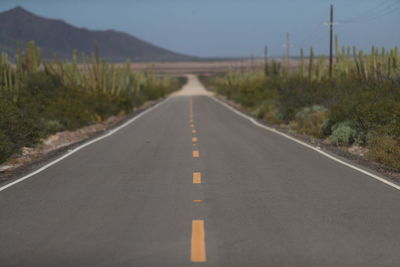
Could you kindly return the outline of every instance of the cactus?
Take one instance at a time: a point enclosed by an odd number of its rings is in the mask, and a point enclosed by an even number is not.
[[[339,48],[339,43],[338,36],[336,33],[335,38],[335,56],[336,62],[335,62],[336,64],[340,63],[340,56],[341,56]]]
[[[305,75],[305,66],[304,51],[302,47],[300,50],[300,68],[299,66],[300,76],[303,78]]]
[[[364,54],[363,50],[360,50],[359,53],[358,58],[359,56],[359,67],[361,76],[364,80],[368,78],[368,74],[366,70]]]
[[[309,63],[308,73],[309,79],[313,79],[314,67],[314,51],[313,47],[310,48]]]

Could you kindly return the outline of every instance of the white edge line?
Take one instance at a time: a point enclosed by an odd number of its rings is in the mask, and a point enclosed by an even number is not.
[[[144,115],[150,112],[169,100],[170,98],[168,97],[155,105],[143,111],[121,125],[109,131],[103,135],[89,141],[75,148],[53,161],[47,164],[31,173],[5,185],[0,188],[0,192],[33,176],[45,170],[59,162],[75,153],[84,148],[90,145],[106,138],[110,136],[129,125]]]
[[[275,129],[264,125],[258,122],[253,118],[243,113],[223,102],[215,97],[210,98],[229,109],[233,112],[242,117],[248,120],[257,126],[274,133],[282,136],[304,146],[317,152],[339,163],[355,170],[371,177],[377,180],[398,190],[400,190],[400,186],[393,183],[383,178],[372,173],[357,167],[342,160],[323,151],[313,146],[306,143],[286,134]]]

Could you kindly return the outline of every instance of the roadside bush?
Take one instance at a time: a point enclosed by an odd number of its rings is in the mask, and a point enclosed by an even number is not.
[[[8,100],[0,99],[0,129],[4,135],[6,135],[8,138],[15,146],[17,148],[25,146],[29,146],[39,141],[40,135],[38,126],[34,118],[29,117],[29,112],[25,110],[25,112],[21,111],[15,104]]]
[[[307,106],[311,106],[313,104],[313,96],[315,89],[312,83],[302,78],[289,78],[283,80],[277,84],[277,88],[279,96],[280,107],[279,109],[283,116],[284,121],[288,122],[294,119],[297,111]]]
[[[278,112],[278,105],[277,101],[273,100],[265,101],[259,105],[257,107],[252,113],[252,114],[261,119],[265,119],[267,121],[271,123],[280,123],[281,120],[280,120]]]
[[[328,118],[327,118],[321,123],[320,130],[321,136],[327,137],[331,135],[332,134],[332,130],[333,122]]]
[[[15,146],[7,136],[0,130],[0,162],[2,162],[6,160],[9,156],[11,156],[15,149]]]
[[[71,61],[63,61],[43,62],[37,49],[33,42],[29,42],[27,51],[19,51],[14,65],[7,60],[7,56],[2,54],[0,58],[0,164],[20,148],[33,145],[49,135],[64,130],[74,130],[93,123],[102,121],[113,115],[130,113],[133,109],[148,100],[156,100],[179,88],[186,82],[186,78],[176,78],[168,76],[160,76],[144,71],[133,71],[129,62],[123,65],[109,64],[100,58],[83,56],[82,60],[87,64],[79,67],[76,53]]]
[[[50,134],[51,134],[65,130],[65,127],[60,121],[56,120],[42,120],[40,124],[40,128],[42,129],[43,133]]]
[[[324,106],[314,105],[313,106],[304,108],[297,112],[295,116],[295,120],[290,122],[290,128],[299,133],[309,135],[316,137],[322,137],[321,130],[320,132],[321,126],[326,119],[327,115],[327,110]]]
[[[250,71],[243,73],[230,71],[227,75],[218,75],[213,79],[209,77],[205,78],[206,85],[249,110],[256,116],[275,123],[286,123],[297,132],[320,138],[326,138],[335,145],[349,145],[354,144],[371,147],[370,156],[393,166],[400,161],[398,157],[391,156],[395,152],[389,149],[391,145],[399,147],[400,131],[400,68],[396,62],[400,62],[400,57],[397,47],[385,53],[373,47],[371,55],[353,48],[354,57],[351,56],[350,49],[337,49],[337,60],[331,76],[327,62],[322,55],[317,60],[311,47],[309,59],[305,59],[302,51],[297,68],[274,62],[266,62],[264,73]],[[370,135],[386,136],[382,141],[377,140],[371,141]],[[327,107],[321,109],[314,107]]]
[[[381,136],[375,135],[369,142],[369,151],[367,154],[368,158],[376,161],[398,170],[400,170],[400,141],[392,136]]]
[[[340,122],[342,123],[335,124],[332,128],[332,134],[328,137],[329,141],[337,145],[349,145],[353,144],[357,137],[357,132],[353,127],[351,122]]]

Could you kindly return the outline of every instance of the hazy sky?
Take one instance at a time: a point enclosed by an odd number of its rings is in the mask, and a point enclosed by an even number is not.
[[[207,57],[216,56],[224,57],[231,56],[238,57],[251,55],[262,56],[264,45],[268,45],[272,54],[276,56],[282,55],[286,32],[290,32],[292,41],[292,54],[298,54],[300,46],[308,49],[312,44],[318,53],[327,53],[328,37],[328,27],[322,23],[327,20],[329,15],[329,4],[335,4],[335,19],[340,23],[334,27],[342,45],[355,45],[368,50],[372,45],[389,48],[400,45],[400,0],[207,0],[0,0],[0,10],[6,10],[18,5],[43,16],[62,19],[70,24],[91,29],[114,29],[130,33],[142,39],[172,50],[188,54]]]

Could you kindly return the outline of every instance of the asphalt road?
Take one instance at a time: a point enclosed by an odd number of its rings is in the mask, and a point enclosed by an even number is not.
[[[45,170],[0,192],[0,266],[58,266],[139,266],[241,266],[290,266],[321,267],[358,266],[363,267],[400,266],[400,191],[292,141],[256,126],[205,95],[197,81],[192,76],[191,83],[181,92],[111,136],[84,148]]]

